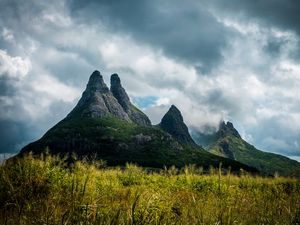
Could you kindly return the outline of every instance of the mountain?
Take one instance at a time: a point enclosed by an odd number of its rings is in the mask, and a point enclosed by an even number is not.
[[[74,153],[78,155],[79,159],[88,156],[95,156],[108,162],[108,165],[123,165],[127,162],[131,162],[136,163],[142,166],[153,167],[173,166],[182,167],[188,164],[194,164],[207,168],[210,166],[218,167],[220,162],[226,168],[230,167],[234,171],[239,171],[240,168],[252,172],[258,172],[255,168],[243,164],[233,160],[213,155],[194,143],[189,134],[180,112],[175,106],[171,107],[158,126],[152,126],[148,117],[131,103],[129,98],[125,90],[122,86],[119,76],[116,74],[111,75],[111,85],[109,89],[104,82],[102,76],[99,71],[94,71],[91,76],[80,100],[73,110],[61,121],[49,130],[38,140],[24,147],[18,156],[19,157],[29,152],[36,154],[41,154],[47,150],[51,154],[57,154],[62,155]]]
[[[168,111],[163,117],[159,125],[160,128],[173,136],[181,144],[195,147],[199,147],[197,145],[191,137],[189,133],[188,128],[185,124],[182,117],[181,113],[176,106],[172,105]]]
[[[252,145],[243,140],[240,135],[231,122],[224,123],[224,121],[220,123],[218,131],[211,134],[206,134],[193,130],[192,135],[193,138],[197,144],[201,145],[211,153],[220,156],[236,160],[243,163],[256,168],[261,171],[266,175],[273,175],[276,173],[283,176],[291,176],[300,177],[300,163],[296,161],[280,155],[272,153],[264,152],[257,149]]]

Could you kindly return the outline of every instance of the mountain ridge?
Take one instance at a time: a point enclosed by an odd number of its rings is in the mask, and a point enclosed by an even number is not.
[[[42,154],[47,148],[50,154],[60,155],[76,153],[81,158],[87,156],[96,155],[97,157],[107,161],[108,165],[123,165],[128,162],[136,163],[142,166],[151,167],[156,167],[173,166],[182,167],[189,164],[195,164],[203,167],[207,169],[211,166],[216,167],[221,163],[224,168],[230,168],[237,172],[241,169],[256,173],[256,169],[233,160],[213,155],[194,143],[183,121],[182,115],[178,109],[177,115],[181,119],[177,125],[176,115],[172,125],[182,127],[183,131],[175,133],[170,130],[166,131],[159,126],[152,126],[148,117],[134,106],[131,102],[125,90],[122,86],[119,76],[116,74],[111,75],[111,85],[110,90],[105,84],[102,76],[99,71],[94,71],[91,76],[80,100],[71,112],[62,120],[49,130],[38,140],[25,146],[20,152],[19,157],[31,151],[35,155]],[[182,140],[187,140],[189,141],[183,144]],[[173,111],[175,106],[169,109]],[[180,137],[186,137],[182,139]]]
[[[222,121],[219,126],[219,129],[215,132],[211,134],[206,134],[199,132],[192,131],[192,136],[196,143],[203,146],[207,151],[211,153],[219,156],[228,158],[233,159],[248,165],[256,168],[261,171],[266,175],[271,175],[278,174],[284,176],[289,176],[300,177],[300,163],[287,157],[278,154],[261,151],[254,146],[245,141],[240,135],[231,122],[226,123]]]

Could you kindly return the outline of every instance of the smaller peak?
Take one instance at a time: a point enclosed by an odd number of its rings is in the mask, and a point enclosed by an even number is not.
[[[226,124],[224,120],[221,120],[219,124],[219,129],[225,129],[226,128]]]
[[[171,115],[176,117],[182,121],[183,121],[183,119],[182,115],[180,111],[176,106],[172,104],[167,113],[165,114],[167,115]]]
[[[229,134],[230,134],[239,138],[240,138],[240,134],[238,132],[235,128],[232,122],[227,121],[225,124],[225,121],[223,121],[220,123],[219,130],[219,134],[220,132],[223,136]]]
[[[183,120],[183,116],[179,110],[175,105],[171,105],[170,109],[168,111],[163,117],[160,124],[159,125],[162,129],[170,134],[177,140],[181,143],[183,144],[187,144],[192,146],[196,146],[195,142],[192,139],[190,135],[187,127]]]
[[[111,75],[111,86],[121,86],[121,81],[118,74],[116,73],[115,73]]]
[[[179,111],[179,110],[176,106],[172,104],[170,108],[170,109],[174,109]]]

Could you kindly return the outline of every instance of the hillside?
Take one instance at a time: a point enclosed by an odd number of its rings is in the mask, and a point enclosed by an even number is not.
[[[243,140],[238,132],[234,127],[232,123],[228,122],[222,122],[219,127],[218,131],[212,134],[206,135],[202,133],[193,131],[192,135],[197,144],[201,145],[211,153],[224,157],[236,160],[243,163],[256,168],[261,171],[266,175],[273,175],[276,173],[282,176],[293,176],[300,177],[300,163],[296,161],[280,155],[272,153],[265,152],[257,149],[252,145]]]

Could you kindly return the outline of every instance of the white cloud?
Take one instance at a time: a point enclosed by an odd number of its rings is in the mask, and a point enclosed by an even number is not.
[[[5,27],[2,29],[2,33],[1,34],[4,40],[8,42],[13,43],[14,41],[14,36],[12,30],[9,30],[9,29]]]
[[[27,58],[23,58],[19,56],[13,57],[8,54],[7,53],[5,50],[0,49],[0,76],[7,76],[15,78],[24,78],[28,73],[31,68],[31,63],[29,59]]]

